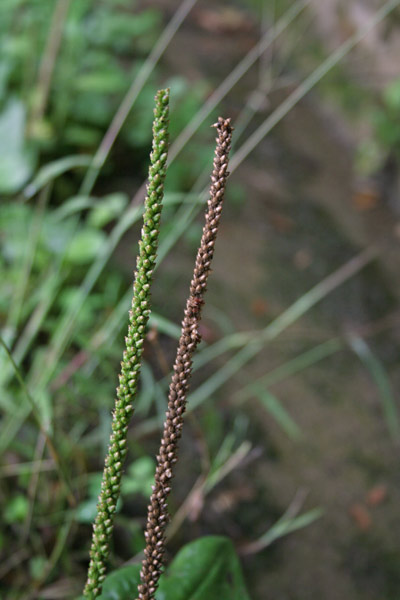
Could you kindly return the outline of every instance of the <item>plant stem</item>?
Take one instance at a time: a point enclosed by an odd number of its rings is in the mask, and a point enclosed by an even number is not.
[[[167,499],[171,490],[171,480],[174,466],[177,461],[178,442],[181,436],[189,381],[192,369],[193,355],[200,340],[198,329],[205,292],[221,214],[227,176],[228,156],[231,144],[232,130],[230,119],[219,118],[216,125],[218,133],[212,176],[212,181],[205,224],[196,260],[193,277],[183,319],[181,336],[179,341],[172,379],[169,390],[168,407],[156,468],[155,480],[148,510],[147,528],[145,534],[146,541],[145,556],[142,566],[138,600],[150,600],[154,598],[162,568],[165,549],[165,532],[168,521],[168,512]]]
[[[150,313],[150,289],[158,245],[159,225],[161,213],[166,167],[168,140],[169,90],[160,90],[155,97],[156,104],[153,128],[153,142],[143,226],[133,292],[132,308],[129,314],[128,336],[125,338],[126,346],[123,356],[112,423],[112,430],[108,453],[106,458],[101,489],[94,526],[87,582],[84,591],[84,596],[92,600],[100,595],[105,574],[109,553],[109,544],[113,528],[114,517],[120,492],[123,465],[127,450],[127,434],[129,422],[133,412],[132,402],[135,396],[139,375],[146,327]]]
[[[51,86],[51,82],[57,57],[60,47],[65,24],[71,0],[58,0],[54,10],[49,35],[40,65],[37,87],[37,100],[33,110],[31,122],[32,126],[43,118],[46,108]]]

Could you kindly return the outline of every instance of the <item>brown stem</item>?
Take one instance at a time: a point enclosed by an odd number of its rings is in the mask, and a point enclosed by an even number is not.
[[[57,58],[61,44],[63,32],[71,0],[58,0],[54,10],[48,38],[39,70],[37,90],[37,102],[33,110],[32,121],[33,124],[42,119],[44,115],[50,91],[51,83]]]
[[[227,176],[228,156],[231,144],[232,130],[230,119],[224,119],[220,117],[215,125],[218,134],[211,179],[211,185],[205,224],[196,260],[193,277],[183,319],[181,336],[179,341],[172,379],[169,390],[168,407],[156,468],[155,480],[148,510],[147,527],[145,533],[146,542],[145,555],[142,566],[138,600],[150,600],[154,598],[162,570],[165,550],[165,532],[169,518],[167,500],[170,492],[174,466],[177,461],[178,442],[181,436],[187,394],[192,368],[193,355],[200,340],[198,329],[210,267],[214,252],[214,248],[221,214]]]

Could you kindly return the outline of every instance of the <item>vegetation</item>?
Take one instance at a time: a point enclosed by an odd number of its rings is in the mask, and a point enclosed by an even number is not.
[[[275,127],[322,80],[325,97],[339,99],[343,107],[365,105],[365,93],[337,84],[328,76],[374,27],[395,11],[400,2],[388,1],[329,55],[320,41],[286,57],[283,42],[296,47],[308,24],[308,1],[275,2],[273,14],[263,8],[263,30],[254,48],[246,41],[238,63],[226,75],[197,80],[168,66],[162,57],[197,1],[184,0],[169,20],[158,10],[133,8],[131,0],[74,1],[3,0],[0,6],[0,155],[1,289],[0,408],[2,417],[0,441],[2,522],[0,526],[0,593],[11,599],[77,598],[82,592],[89,562],[90,531],[96,518],[86,596],[103,598],[132,599],[140,587],[141,598],[155,597],[154,580],[139,570],[146,544],[144,516],[157,468],[156,489],[151,499],[150,526],[158,527],[155,495],[161,490],[163,504],[170,490],[154,460],[164,420],[173,353],[180,336],[179,319],[189,265],[200,237],[197,217],[206,199],[211,154],[209,125],[230,105],[235,115],[234,151],[229,170],[234,174]],[[252,270],[243,273],[235,263],[240,281],[234,296],[224,280],[212,279],[221,303],[210,300],[193,369],[194,382],[186,409],[188,434],[184,436],[175,487],[169,499],[171,521],[161,540],[167,539],[166,569],[158,583],[157,600],[247,599],[265,565],[266,551],[272,565],[280,550],[264,550],[290,532],[313,530],[324,513],[324,499],[297,490],[291,503],[284,486],[275,493],[257,478],[249,487],[244,466],[251,464],[256,471],[262,447],[269,463],[277,465],[288,448],[292,454],[315,453],[303,415],[277,385],[312,372],[318,388],[318,370],[327,358],[347,376],[349,365],[360,364],[374,385],[378,408],[372,415],[389,433],[389,444],[398,444],[400,428],[389,355],[380,349],[379,335],[393,323],[383,285],[369,285],[378,250],[370,246],[360,252],[335,237],[328,266],[317,258],[308,272],[304,252],[297,260],[302,277],[293,277],[288,260],[292,222],[285,207],[273,205],[268,214],[281,235],[275,248],[274,226],[265,234],[273,251],[284,256],[284,268],[268,261],[268,274],[279,271],[278,292],[268,291],[268,301],[247,300]],[[359,148],[354,169],[362,177],[374,177],[388,157],[398,157],[399,82],[394,81],[378,96],[367,99],[372,125],[369,138]],[[343,331],[341,326],[322,329],[323,307],[335,305],[328,318],[350,291],[364,287],[374,288],[370,325]],[[158,229],[166,165],[168,94],[159,93],[147,196],[144,180],[151,141],[151,104],[157,87],[171,88],[168,173],[163,201],[163,227]],[[248,27],[243,13],[223,12],[220,19],[202,9],[194,16],[217,37],[224,27]],[[244,223],[250,191],[232,179],[228,195],[227,218]],[[144,225],[132,305],[132,268],[142,215]],[[250,225],[228,244],[239,244],[244,257],[253,237]],[[202,301],[197,291],[187,306],[196,329]],[[157,250],[159,270],[150,316],[148,295]],[[321,255],[328,251],[329,226],[322,219],[314,229],[325,239]],[[123,359],[114,417],[111,404],[121,355]],[[130,434],[126,410],[135,394],[135,422]],[[300,199],[300,179],[295,177],[291,194]],[[240,319],[251,303],[252,324]],[[284,163],[296,163],[299,156],[286,152]],[[305,203],[299,200],[295,218],[300,220]],[[130,304],[132,308],[125,346],[126,318]],[[259,79],[253,86],[254,64],[259,68]],[[244,558],[246,585],[238,555]],[[340,82],[350,79],[342,66]],[[101,462],[109,449],[104,476]],[[253,214],[254,231],[262,219]],[[318,395],[324,402],[326,389],[318,389]]]

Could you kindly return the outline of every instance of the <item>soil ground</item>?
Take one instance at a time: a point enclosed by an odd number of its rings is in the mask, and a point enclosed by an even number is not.
[[[398,216],[381,194],[370,208],[362,211],[354,199],[359,185],[353,170],[357,133],[337,108],[323,104],[316,90],[290,112],[231,178],[230,185],[244,189],[244,200],[238,208],[230,204],[228,194],[209,292],[210,305],[224,312],[238,330],[261,328],[322,279],[364,249],[375,244],[379,255],[368,267],[337,289],[265,350],[240,375],[243,381],[259,376],[321,342],[342,333],[378,323],[382,330],[367,341],[386,368],[396,399],[400,390],[398,307],[400,293]],[[253,599],[286,600],[388,600],[400,597],[400,550],[397,533],[400,529],[398,447],[390,438],[383,415],[381,397],[369,373],[349,347],[271,388],[304,433],[299,441],[290,440],[254,398],[248,403],[249,429],[253,445],[261,452],[250,468],[237,469],[210,497],[205,511],[190,533],[228,533],[239,546],[263,533],[283,514],[299,489],[308,492],[303,511],[317,506],[324,508],[324,516],[311,525],[279,541],[258,554],[244,557],[245,573]],[[218,15],[227,4],[206,2],[199,4],[182,27],[163,60],[167,71],[218,83],[256,42],[259,34],[257,23],[244,11],[243,21],[251,24],[234,31],[218,27]],[[185,274],[190,273],[191,252],[183,241],[167,261],[166,281],[172,277],[184,295],[187,284]],[[225,113],[235,117],[256,83],[251,73],[224,102]],[[229,402],[240,382],[238,378],[209,400],[220,405],[229,427],[232,408]],[[281,99],[280,92],[270,95],[266,109],[255,118],[259,124]],[[222,495],[231,494],[231,503],[220,509]],[[168,11],[175,3],[165,0],[157,3]],[[369,60],[367,47],[357,60]],[[241,499],[234,490],[249,490]],[[182,450],[190,450],[186,439]],[[388,315],[395,317],[385,324]]]

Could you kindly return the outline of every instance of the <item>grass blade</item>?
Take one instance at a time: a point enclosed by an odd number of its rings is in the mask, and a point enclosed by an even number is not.
[[[275,395],[259,386],[254,384],[255,395],[259,400],[261,404],[270,414],[291,440],[297,441],[302,437],[302,433],[299,427],[286,410],[280,401]]]
[[[191,120],[172,145],[169,154],[169,164],[173,161],[205,120],[229,92],[254,64],[256,61],[265,51],[287,28],[310,2],[310,0],[301,0],[294,3],[276,23],[272,29],[265,33],[261,39],[237,65],[226,78],[209,97],[198,112]]]
[[[259,550],[263,549],[270,545],[277,540],[295,531],[306,527],[322,517],[324,513],[323,509],[319,508],[315,508],[294,518],[284,517],[280,519],[262,536],[255,542],[257,545]]]
[[[389,377],[384,367],[380,361],[371,350],[365,340],[360,337],[353,335],[348,336],[349,345],[369,372],[378,389],[382,404],[384,415],[388,429],[393,441],[398,442],[400,438],[400,424],[398,411],[393,394]]]
[[[191,395],[188,410],[192,410],[200,404],[220,387],[248,362],[259,353],[266,343],[273,340],[337,287],[342,284],[353,276],[373,260],[377,254],[376,250],[372,248],[367,248],[333,273],[324,279],[296,301],[270,324],[255,336],[245,347],[238,351],[236,355],[226,362],[224,366],[210,377]]]
[[[232,174],[244,160],[261,141],[283,117],[287,115],[292,108],[334,67],[377,25],[382,21],[400,4],[400,0],[389,0],[382,6],[366,24],[366,25],[352,35],[342,44],[303,81],[294,92],[290,94],[286,100],[282,102],[279,106],[248,139],[233,156],[230,168]]]
[[[90,165],[92,159],[90,155],[80,154],[82,155],[71,155],[51,162],[41,167],[32,181],[25,187],[24,192],[25,197],[29,199],[32,197],[46,185],[51,182],[59,176],[72,169],[79,167],[84,167]]]
[[[259,353],[267,343],[271,342],[321,300],[336,288],[352,277],[373,260],[377,254],[376,250],[372,248],[367,248],[323,280],[296,301],[269,325],[260,331],[254,332],[249,341],[216,372],[212,375],[189,396],[187,412],[191,412],[209,398],[217,390],[232,377],[247,363]],[[157,420],[149,419],[146,423],[141,424],[139,428],[141,435],[157,429]],[[214,344],[220,351],[225,345],[223,340]],[[240,339],[243,334],[239,334],[237,339],[240,343],[244,338]],[[248,332],[243,335],[248,336]]]
[[[72,493],[66,472],[58,454],[55,448],[54,442],[48,430],[48,425],[43,422],[40,409],[39,409],[35,400],[32,396],[25,383],[24,379],[9,350],[2,337],[0,335],[0,343],[7,355],[14,369],[15,375],[28,402],[29,406],[27,409],[20,405],[21,412],[24,413],[29,414],[29,409],[31,410],[43,435],[51,455],[57,467],[58,474],[65,487],[68,500],[71,506],[75,506],[75,499]],[[19,424],[20,419],[16,420]],[[16,416],[14,412],[13,417]]]
[[[301,371],[306,369],[314,364],[335,353],[343,348],[343,342],[338,338],[334,338],[315,347],[299,355],[293,359],[276,368],[265,375],[245,386],[237,395],[237,399],[241,402],[247,400],[250,396],[256,392],[256,387],[268,387]]]
[[[46,45],[40,65],[36,94],[36,101],[33,109],[32,122],[34,124],[42,119],[45,113],[51,86],[51,82],[55,68],[57,57],[61,44],[65,24],[71,0],[58,0],[55,6],[49,30],[49,34]]]

